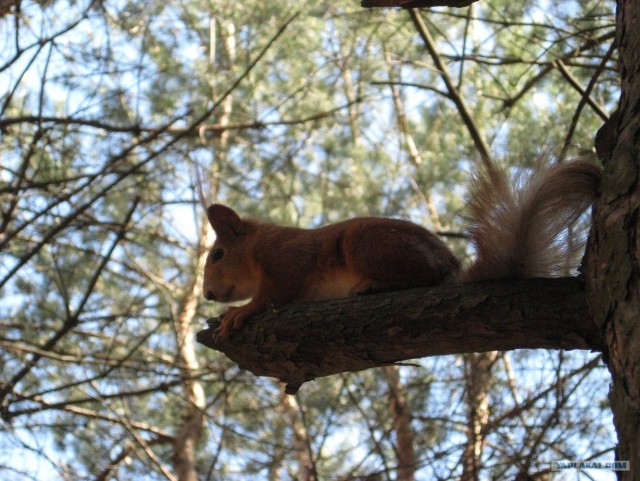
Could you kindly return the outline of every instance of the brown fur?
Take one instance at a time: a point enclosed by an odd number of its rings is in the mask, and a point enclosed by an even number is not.
[[[565,226],[574,221],[594,199],[600,176],[599,169],[583,161],[538,168],[522,189],[511,191],[504,173],[490,167],[477,176],[470,190],[469,234],[477,252],[477,260],[469,269],[461,273],[459,263],[448,248],[436,235],[417,225],[403,220],[371,217],[357,218],[315,229],[299,229],[240,218],[232,209],[217,203],[207,207],[208,220],[218,236],[206,262],[204,277],[204,295],[209,300],[228,302],[251,299],[250,303],[226,310],[216,334],[221,339],[226,339],[232,331],[240,328],[245,319],[268,308],[303,299],[321,300],[371,292],[435,285],[451,280],[469,282],[490,279],[557,275],[559,263],[564,261],[553,247]]]
[[[311,230],[293,228],[249,220],[241,220],[234,211],[222,205],[214,204],[208,208],[208,219],[218,235],[205,266],[204,281],[204,296],[210,300],[229,302],[252,298],[249,303],[240,307],[231,307],[223,316],[218,336],[225,339],[231,331],[240,327],[244,319],[273,305],[277,306],[299,299],[320,300],[384,290],[393,290],[439,284],[459,270],[459,263],[444,243],[435,235],[422,227],[407,221],[383,218],[357,218]],[[220,259],[214,260],[213,253],[222,248],[224,253]]]

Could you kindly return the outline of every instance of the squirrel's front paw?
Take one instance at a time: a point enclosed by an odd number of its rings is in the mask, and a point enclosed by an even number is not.
[[[242,307],[229,307],[221,317],[221,322],[217,329],[214,332],[214,339],[217,341],[226,341],[232,332],[241,328],[245,319],[252,314]]]

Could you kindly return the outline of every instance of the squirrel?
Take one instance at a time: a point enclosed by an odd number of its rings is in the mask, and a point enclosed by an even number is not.
[[[205,205],[208,220],[216,235],[216,240],[207,257],[204,269],[203,295],[208,300],[226,303],[251,299],[246,305],[229,307],[224,313],[215,334],[216,340],[227,340],[232,332],[240,329],[246,319],[269,308],[300,300],[325,300],[367,293],[439,285],[447,282],[468,283],[486,280],[558,276],[566,269],[566,253],[558,248],[558,240],[566,227],[574,223],[595,200],[601,175],[600,168],[584,160],[549,165],[539,164],[524,184],[513,190],[505,172],[488,163],[473,178],[469,190],[467,232],[476,254],[475,261],[465,270],[447,246],[437,235],[414,223],[394,218],[360,217],[314,229],[293,228],[241,217],[229,207],[219,204]]]

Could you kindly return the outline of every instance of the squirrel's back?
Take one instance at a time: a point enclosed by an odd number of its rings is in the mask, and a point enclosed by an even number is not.
[[[493,166],[489,165],[477,173],[470,186],[468,225],[468,233],[476,251],[476,260],[462,275],[462,282],[512,278],[548,277],[566,275],[567,257],[571,255],[566,236],[567,230],[595,200],[601,175],[601,168],[584,161],[575,161],[550,165],[540,161],[527,178],[513,187],[506,173]]]

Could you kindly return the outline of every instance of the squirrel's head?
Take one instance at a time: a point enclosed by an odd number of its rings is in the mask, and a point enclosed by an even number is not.
[[[216,234],[216,240],[206,260],[204,271],[203,294],[206,299],[221,302],[230,302],[243,300],[253,297],[257,287],[257,281],[251,261],[251,249],[252,233],[255,227],[252,223],[242,220],[235,211],[223,205],[214,204],[207,207],[207,215],[209,222]]]

